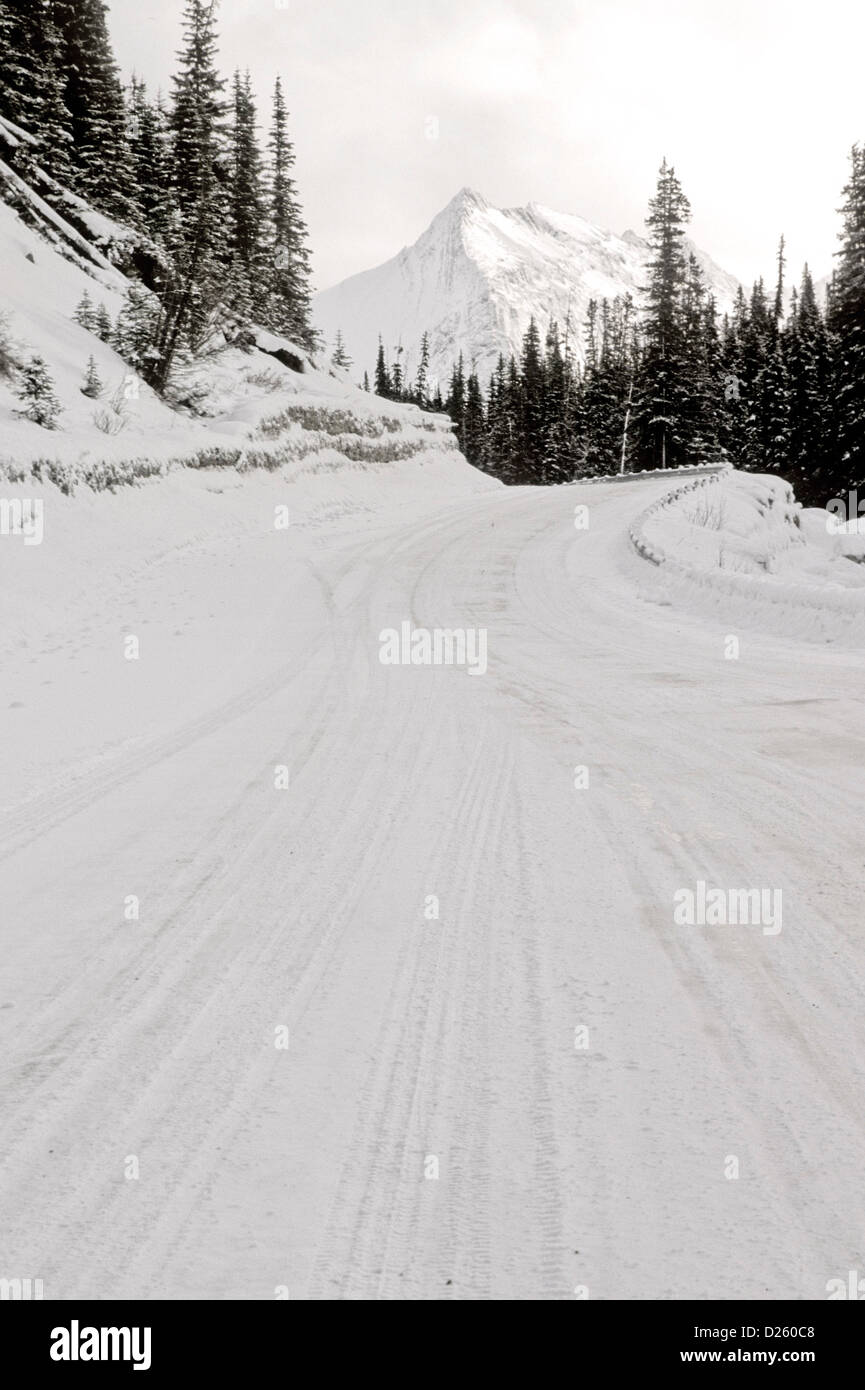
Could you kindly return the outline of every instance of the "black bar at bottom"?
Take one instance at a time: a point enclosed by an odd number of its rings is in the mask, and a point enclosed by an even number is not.
[[[109,1301],[17,1302],[0,1302],[0,1333],[5,1367],[15,1367],[18,1378],[33,1372],[52,1378],[129,1374],[146,1384],[188,1373],[223,1381],[234,1374],[294,1363],[306,1347],[320,1369],[333,1364],[333,1344],[315,1341],[315,1324],[331,1332],[343,1327],[352,1335],[353,1357],[365,1346],[366,1373],[377,1374],[390,1359],[386,1342],[374,1352],[368,1333],[387,1329],[341,1311],[319,1312],[312,1303],[287,1302]],[[596,1302],[575,1300],[569,1309],[532,1315],[522,1333],[513,1305],[499,1336],[479,1311],[480,1323],[452,1325],[475,1340],[475,1357],[481,1358],[480,1334],[495,1360],[516,1350],[544,1319],[544,1336],[563,1334],[570,1358],[613,1372],[697,1373],[702,1369],[726,1370],[795,1368],[822,1376],[847,1373],[860,1366],[865,1325],[861,1310],[839,1301],[799,1302]],[[441,1356],[442,1374],[454,1374],[455,1346],[440,1336],[449,1329],[438,1314],[425,1330],[421,1366],[428,1375]],[[412,1334],[405,1313],[397,1315],[397,1330]],[[545,1363],[556,1347],[534,1342]],[[413,1380],[415,1369],[405,1364],[395,1378]]]

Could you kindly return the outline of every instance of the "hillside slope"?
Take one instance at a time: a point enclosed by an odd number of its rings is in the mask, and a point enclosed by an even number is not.
[[[312,473],[420,471],[434,459],[443,497],[487,489],[495,484],[469,467],[458,452],[449,420],[361,393],[341,373],[318,371],[306,352],[274,334],[257,330],[242,347],[226,333],[216,334],[206,353],[178,369],[167,399],[159,398],[109,342],[74,320],[76,308],[84,293],[116,323],[132,281],[125,272],[156,251],[141,234],[101,216],[36,169],[28,183],[0,158],[0,263],[3,286],[0,300],[0,414],[0,478],[22,482],[36,474],[68,491],[83,483],[98,488],[166,472],[180,465],[234,465]],[[36,354],[44,360],[61,409],[51,430],[22,415],[21,372]],[[81,393],[91,356],[103,387],[97,399]],[[27,138],[18,128],[0,121],[0,147]]]

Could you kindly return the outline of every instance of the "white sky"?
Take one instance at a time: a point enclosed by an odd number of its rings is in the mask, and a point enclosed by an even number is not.
[[[761,272],[771,281],[777,237],[783,230],[796,279],[806,258],[816,277],[831,269],[850,145],[865,140],[865,6],[858,0],[522,0],[222,0],[219,9],[222,68],[250,67],[262,116],[277,71],[284,77],[297,156],[296,175],[311,235],[317,289],[380,263],[414,240],[458,189],[467,184],[501,207],[536,202],[580,214],[614,231],[641,230],[662,155],[674,163],[693,208],[693,239],[747,285]],[[166,88],[180,38],[181,0],[109,0],[109,21],[116,54],[126,74],[134,67],[149,84]],[[429,139],[430,117],[438,121],[438,138]]]

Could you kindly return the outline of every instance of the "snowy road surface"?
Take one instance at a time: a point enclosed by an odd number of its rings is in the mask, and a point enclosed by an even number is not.
[[[863,653],[743,629],[739,660],[724,659],[728,626],[652,600],[648,567],[627,549],[626,523],[666,488],[654,480],[606,488],[496,491],[414,518],[264,538],[245,530],[169,544],[90,602],[70,593],[68,615],[11,655],[2,675],[4,793],[2,813],[2,1276],[43,1278],[46,1298],[427,1298],[825,1298],[827,1280],[865,1267],[865,1117],[861,793],[865,768]],[[380,665],[379,632],[408,620],[416,627],[486,627],[490,670]],[[783,889],[783,928],[676,925],[673,894],[702,880],[721,887]],[[121,659],[126,633],[140,634],[140,661]],[[574,530],[573,505],[591,503],[590,529]]]

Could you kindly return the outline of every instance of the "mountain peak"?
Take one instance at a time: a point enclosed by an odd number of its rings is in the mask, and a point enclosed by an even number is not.
[[[386,343],[403,345],[402,365],[410,377],[416,369],[424,333],[428,335],[429,375],[445,382],[461,350],[484,381],[494,369],[500,353],[518,356],[531,316],[544,326],[550,318],[570,325],[575,355],[582,356],[582,329],[590,303],[630,293],[635,299],[646,280],[649,245],[632,231],[620,238],[582,217],[532,201],[520,207],[498,209],[471,187],[462,187],[412,246],[404,248],[394,259],[315,296],[315,323],[331,343],[338,329],[359,370],[373,370],[379,332]],[[703,257],[706,281],[722,312],[735,300],[736,282]]]
[[[475,190],[465,185],[460,189],[447,206],[446,211],[452,210],[458,212],[476,209],[485,210],[490,206],[487,200]]]

